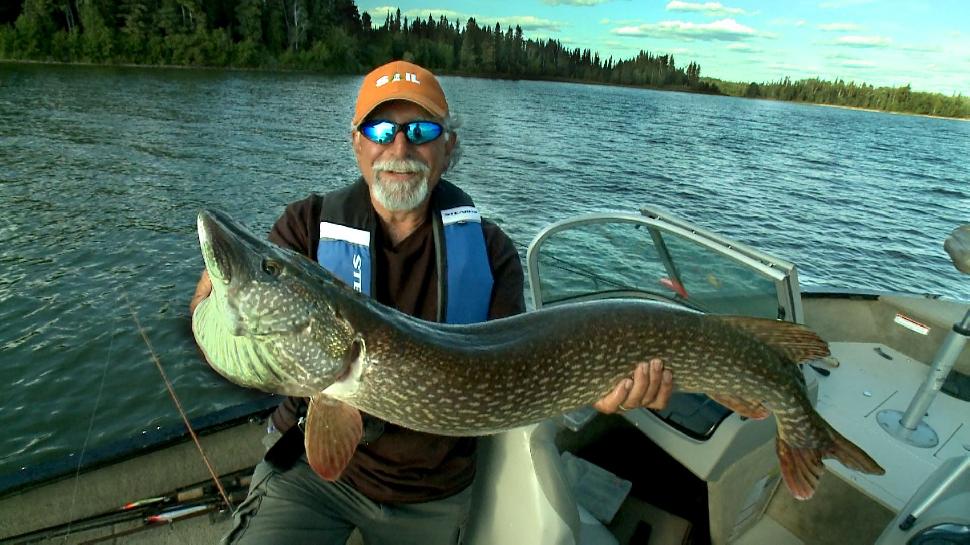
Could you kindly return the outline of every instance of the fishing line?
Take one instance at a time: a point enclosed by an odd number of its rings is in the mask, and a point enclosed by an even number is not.
[[[64,541],[66,543],[71,534],[73,519],[73,514],[78,491],[81,468],[86,449],[91,433],[102,395],[106,377],[106,373],[110,362],[115,334],[112,332],[107,357],[103,366],[98,392],[91,415],[87,432],[81,448],[78,460],[72,497],[68,513],[68,525]]]
[[[152,345],[145,330],[142,326],[132,305],[126,291],[122,288],[122,294],[129,308],[132,317],[141,335],[149,350],[151,356],[182,419],[202,457],[203,461],[227,507],[231,510],[233,506],[217,474],[214,470],[178,398],[175,392],[172,384],[168,378]]]

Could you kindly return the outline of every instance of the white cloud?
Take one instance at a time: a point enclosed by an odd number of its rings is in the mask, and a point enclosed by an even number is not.
[[[897,47],[901,50],[914,52],[937,53],[943,53],[943,48],[939,46],[913,45],[901,45]]]
[[[818,67],[812,66],[806,66],[797,64],[781,63],[769,63],[768,68],[777,72],[780,71],[787,75],[790,75],[794,77],[806,77],[807,74],[818,74],[820,71]]]
[[[840,9],[868,4],[873,2],[876,0],[831,0],[820,3],[817,7],[824,9]]]
[[[811,78],[833,79],[827,76],[827,68],[820,67],[819,65],[805,64],[794,62],[769,62],[765,63],[763,72],[764,78],[760,81],[773,82],[780,82],[786,77],[794,81]],[[746,78],[742,77],[739,81],[759,81],[754,78]]]
[[[430,16],[437,21],[443,14],[450,22],[459,19],[464,23],[469,16],[452,10],[433,8],[423,9],[415,9],[401,10],[402,19],[407,16],[411,20],[418,18],[425,20]],[[367,11],[371,15],[373,23],[377,25],[383,24],[383,21],[389,13],[393,18],[398,10],[398,6],[379,6],[361,11]]]
[[[648,36],[659,37],[694,38],[704,40],[737,41],[758,36],[757,32],[750,27],[737,23],[734,19],[728,18],[708,23],[700,24],[696,23],[679,21],[664,21],[657,23],[649,23],[636,26],[627,26],[614,29],[610,32],[621,36],[638,37]]]
[[[801,27],[806,24],[806,20],[802,19],[797,19],[797,20],[781,18],[776,18],[769,21],[769,25],[780,26],[790,26]]]
[[[730,44],[726,46],[726,49],[734,51],[749,53],[758,53],[763,52],[763,49],[744,42],[736,42]]]
[[[611,49],[629,49],[633,48],[628,41],[616,40],[605,40],[601,43],[605,46]]]
[[[875,62],[871,61],[864,60],[858,59],[851,59],[845,60],[840,65],[851,68],[874,68],[878,66]]]
[[[606,25],[626,25],[626,26],[639,24],[642,19],[600,19],[600,23]]]
[[[826,24],[821,24],[817,25],[817,28],[824,31],[835,32],[841,32],[846,31],[848,32],[860,30],[860,26],[854,23],[830,23]]]
[[[504,28],[519,26],[525,31],[534,30],[541,30],[555,32],[560,31],[564,25],[562,22],[530,16],[507,16],[494,18],[488,17],[476,17],[476,21],[487,21],[494,25],[497,21]]]
[[[718,2],[695,3],[678,0],[671,0],[666,6],[666,10],[670,11],[691,12],[701,12],[707,15],[715,16],[738,15],[742,15],[746,14],[745,10],[738,8],[733,8],[727,7]]]
[[[586,6],[593,6],[605,3],[611,0],[543,0],[543,3],[554,6],[559,5]]]
[[[427,9],[418,8],[414,9],[402,10],[401,15],[412,21],[419,18],[426,21],[430,15],[435,21],[443,15],[451,22],[458,20],[463,26],[469,18],[474,18],[480,27],[493,27],[497,22],[505,29],[518,25],[525,31],[535,31],[560,32],[565,23],[533,16],[512,16],[498,17],[482,16],[443,9]],[[398,8],[391,6],[380,6],[365,10],[372,15],[373,25],[380,26],[389,12],[393,17]]]
[[[888,38],[877,36],[851,35],[839,37],[835,42],[835,44],[845,46],[862,48],[885,47],[889,46],[892,41]]]
[[[635,25],[641,20],[637,19],[614,19],[604,18],[599,21],[600,24],[605,25]]]

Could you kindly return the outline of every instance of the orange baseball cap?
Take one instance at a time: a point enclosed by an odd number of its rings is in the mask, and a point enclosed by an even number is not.
[[[376,108],[382,103],[393,100],[407,100],[420,106],[436,117],[444,119],[448,114],[449,109],[444,93],[437,80],[431,72],[417,65],[404,61],[393,61],[374,70],[365,76],[358,95],[352,125],[356,127]]]

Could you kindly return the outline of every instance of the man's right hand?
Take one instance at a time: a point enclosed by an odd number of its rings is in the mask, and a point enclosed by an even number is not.
[[[673,378],[671,371],[664,369],[662,361],[658,358],[652,358],[649,363],[641,363],[635,369],[632,377],[621,380],[614,390],[592,405],[597,410],[606,414],[610,414],[642,407],[653,409],[664,409],[668,403],[673,390]]]
[[[193,296],[190,303],[190,315],[194,314],[194,311],[201,301],[208,297],[212,289],[212,284],[207,271],[203,270],[202,274],[198,282]]]

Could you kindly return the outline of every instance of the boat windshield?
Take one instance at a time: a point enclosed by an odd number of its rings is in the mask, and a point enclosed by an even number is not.
[[[611,297],[633,297],[666,300],[710,313],[733,314],[796,320],[797,283],[792,265],[706,232],[679,220],[647,215],[652,212],[646,209],[642,215],[606,214],[583,216],[555,224],[539,234],[529,251],[529,269],[535,308],[566,302]]]

